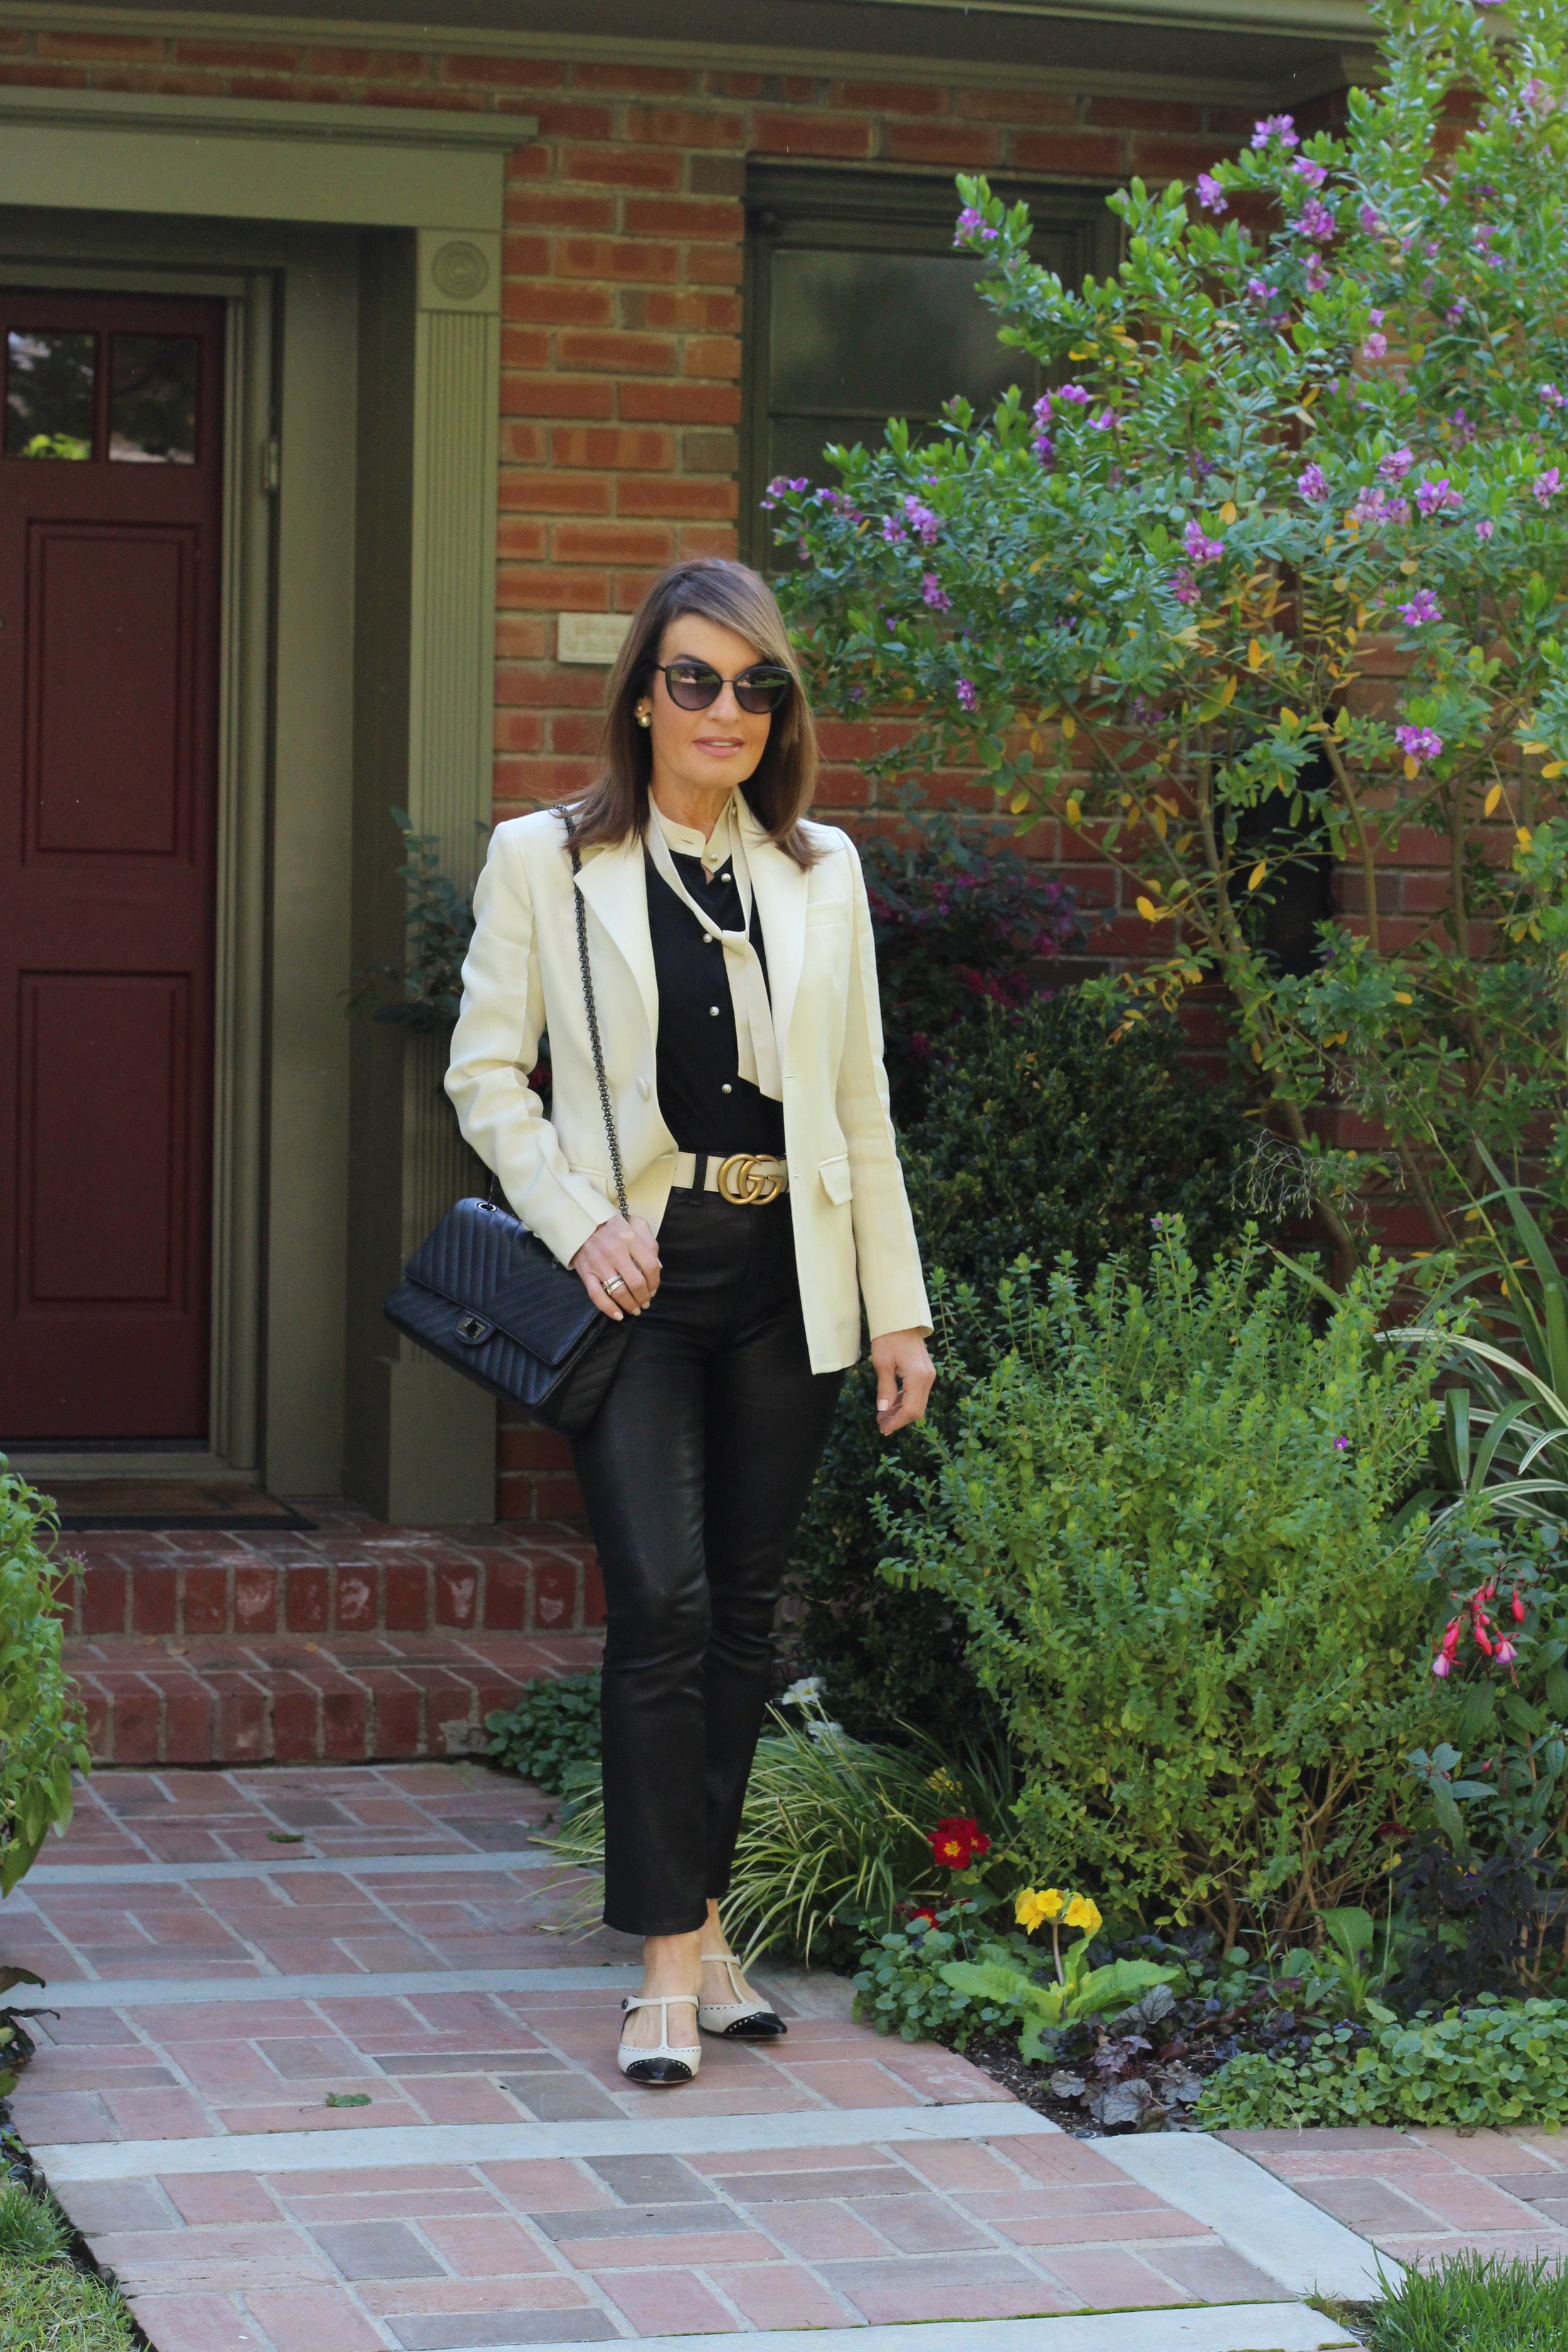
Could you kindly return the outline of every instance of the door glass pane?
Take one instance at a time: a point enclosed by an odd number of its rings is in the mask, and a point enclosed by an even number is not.
[[[6,456],[60,460],[91,459],[96,340],[91,332],[50,332],[14,329],[7,332],[5,447]]]
[[[113,340],[109,455],[115,461],[194,465],[195,461],[198,343],[195,338],[117,335]]]
[[[773,408],[931,417],[958,391],[984,408],[1031,371],[1027,358],[997,343],[995,317],[973,292],[979,263],[968,255],[783,249],[773,254],[771,339]]]

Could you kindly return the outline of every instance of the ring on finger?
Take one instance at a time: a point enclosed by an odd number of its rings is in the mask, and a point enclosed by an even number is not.
[[[617,1274],[608,1278],[603,1286],[607,1295],[626,1286],[624,1278]]]

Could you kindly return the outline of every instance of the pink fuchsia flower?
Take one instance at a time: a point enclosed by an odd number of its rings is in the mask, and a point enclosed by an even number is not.
[[[1492,1655],[1493,1664],[1501,1666],[1510,1666],[1515,1662],[1518,1654],[1515,1646],[1511,1641],[1504,1637],[1496,1642]]]
[[[1378,479],[1394,486],[1402,481],[1414,465],[1414,453],[1407,447],[1402,447],[1382,457],[1377,467]]]
[[[1399,616],[1407,627],[1413,628],[1440,621],[1443,610],[1433,592],[1424,587],[1415,591],[1407,603],[1398,608]]]
[[[1374,362],[1384,359],[1387,352],[1387,339],[1380,331],[1373,330],[1364,340],[1361,348],[1361,357],[1364,362]]]
[[[931,509],[914,497],[906,497],[904,503],[905,512],[910,525],[923,544],[933,545],[940,533],[941,526],[940,519]]]
[[[1297,219],[1297,225],[1306,236],[1316,242],[1324,243],[1331,240],[1337,231],[1337,221],[1331,209],[1316,194],[1309,196]]]
[[[958,679],[956,690],[958,702],[965,711],[973,712],[978,707],[978,692],[973,683],[964,677]]]
[[[1444,748],[1444,739],[1431,728],[1405,724],[1394,728],[1395,740],[1405,758],[1418,765],[1440,756]]]
[[[1475,534],[1478,540],[1484,542],[1489,541],[1494,536],[1495,523],[1490,517],[1483,517],[1475,523]]]
[[[1173,576],[1171,592],[1175,601],[1184,605],[1192,605],[1199,601],[1200,593],[1196,578],[1191,570],[1182,566]]]
[[[1453,1660],[1447,1652],[1440,1651],[1432,1658],[1431,1672],[1436,1678],[1446,1679],[1451,1675],[1453,1669]]]
[[[1302,497],[1313,502],[1321,502],[1329,498],[1330,487],[1322,468],[1315,461],[1307,465],[1298,478],[1296,487]]]
[[[1184,549],[1190,562],[1194,567],[1201,567],[1218,561],[1225,552],[1225,541],[1209,539],[1200,523],[1192,519],[1187,524],[1184,535]]]
[[[1277,139],[1281,146],[1291,150],[1299,146],[1300,141],[1290,114],[1279,114],[1262,118],[1256,124],[1250,143],[1254,150],[1260,150],[1268,146],[1271,139]]]
[[[1510,1606],[1511,1616],[1516,1623],[1522,1623],[1526,1614],[1526,1606],[1516,1586],[1511,1591]]]
[[[1421,514],[1428,520],[1443,511],[1459,509],[1462,503],[1459,495],[1447,477],[1426,478],[1416,488],[1415,503]]]
[[[928,608],[937,612],[948,612],[951,608],[951,600],[943,589],[938,576],[932,572],[926,572],[923,577],[921,593],[923,602]]]
[[[1539,503],[1543,507],[1556,495],[1562,487],[1560,469],[1555,466],[1545,470],[1537,477],[1531,486],[1532,493]]]
[[[1217,215],[1225,214],[1228,209],[1228,204],[1219,182],[1211,173],[1200,173],[1197,177],[1195,187],[1200,207]]]

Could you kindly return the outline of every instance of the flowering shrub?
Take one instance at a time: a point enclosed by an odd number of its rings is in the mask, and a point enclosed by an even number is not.
[[[1016,1808],[1021,1847],[1151,1919],[1205,1916],[1232,1943],[1244,1917],[1286,1940],[1381,1876],[1377,1828],[1392,1817],[1406,1756],[1433,1723],[1440,1685],[1426,1671],[1427,1599],[1416,1580],[1426,1522],[1405,1509],[1436,1415],[1424,1360],[1392,1359],[1373,1345],[1393,1278],[1380,1266],[1357,1276],[1320,1336],[1299,1319],[1289,1275],[1262,1276],[1256,1244],[1200,1277],[1178,1226],[1160,1235],[1144,1288],[1110,1264],[1086,1291],[1059,1268],[1042,1304],[1004,1293],[992,1329],[979,1323],[990,1363],[963,1401],[955,1434],[934,1433],[935,1475],[909,1481],[901,1507],[886,1518],[891,1575],[939,1592],[963,1614],[972,1669],[1003,1708],[1025,1784]]]
[[[1568,830],[1557,782],[1568,766],[1568,0],[1517,0],[1503,45],[1466,0],[1373,0],[1386,74],[1374,93],[1351,92],[1345,134],[1302,136],[1288,114],[1259,121],[1247,150],[1184,189],[1132,186],[1110,201],[1127,226],[1127,257],[1116,278],[1071,289],[1030,259],[1028,215],[966,179],[957,241],[984,255],[1002,337],[1062,377],[1030,412],[1015,392],[984,422],[958,401],[934,443],[893,422],[881,449],[835,453],[841,488],[780,490],[782,530],[806,559],[785,587],[824,696],[846,709],[910,706],[916,735],[891,768],[977,760],[1024,827],[1047,814],[1090,838],[1127,877],[1148,928],[1151,961],[1122,992],[1130,1012],[1212,981],[1229,991],[1241,1049],[1295,1144],[1347,1255],[1346,1201],[1368,1184],[1410,1188],[1439,1244],[1461,1239],[1481,1141],[1505,1160],[1539,1143],[1552,1208],[1568,1209],[1568,1114],[1561,1087],[1562,958],[1568,948]],[[1325,845],[1356,876],[1364,927],[1325,926],[1315,969],[1280,971],[1247,916]],[[1391,924],[1377,905],[1376,862],[1407,828],[1441,845],[1438,901],[1422,922]],[[1389,1149],[1357,1160],[1321,1146],[1313,1110],[1341,1098],[1382,1126]],[[1462,129],[1445,113],[1456,86],[1474,95]]]

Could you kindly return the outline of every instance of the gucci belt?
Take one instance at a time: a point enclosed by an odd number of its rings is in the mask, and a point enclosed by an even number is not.
[[[715,1192],[731,1205],[751,1206],[763,1205],[784,1195],[788,1190],[788,1165],[784,1159],[766,1154],[737,1153],[727,1155],[678,1153],[673,1180],[674,1189]]]

